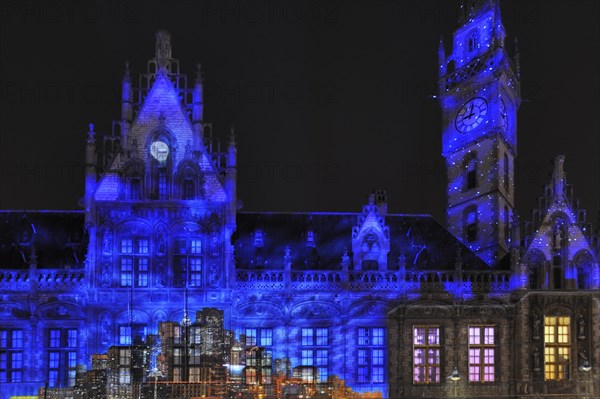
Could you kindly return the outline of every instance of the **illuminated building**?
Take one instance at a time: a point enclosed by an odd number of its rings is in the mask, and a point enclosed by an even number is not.
[[[428,215],[388,214],[386,192],[375,191],[359,213],[239,213],[236,191],[236,144],[233,131],[224,152],[213,142],[210,126],[204,120],[201,69],[190,86],[171,53],[170,34],[161,30],[156,37],[156,53],[135,87],[128,67],[122,82],[122,113],[112,135],[103,137],[104,159],[98,161],[94,128],[90,126],[86,150],[84,212],[2,212],[0,378],[3,396],[36,394],[39,388],[63,389],[75,384],[78,364],[89,366],[89,356],[127,348],[168,326],[186,328],[211,321],[188,319],[187,309],[216,308],[225,328],[245,337],[245,346],[256,346],[291,378],[310,381],[318,393],[332,377],[348,396],[433,397],[538,396],[560,394],[597,395],[600,366],[600,316],[598,242],[566,183],[563,157],[556,157],[553,176],[529,230],[521,237],[514,209],[514,159],[517,153],[516,114],[520,102],[518,56],[509,57],[497,2],[485,0],[466,10],[449,54],[440,46],[439,99],[443,114],[442,149],[448,167],[447,228]],[[167,379],[189,381],[191,368],[178,370],[174,358]],[[217,356],[204,362],[228,362]],[[147,380],[148,367],[138,377]]]

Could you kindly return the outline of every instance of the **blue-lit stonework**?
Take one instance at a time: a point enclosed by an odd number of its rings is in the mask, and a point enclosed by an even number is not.
[[[564,157],[555,158],[553,176],[522,236],[514,208],[514,159],[516,155],[516,116],[520,101],[518,55],[508,56],[498,2],[486,0],[465,8],[448,56],[440,43],[439,99],[443,115],[442,150],[448,166],[447,223],[445,227],[428,215],[388,214],[386,191],[374,191],[357,213],[240,213],[236,191],[236,138],[232,129],[225,147],[217,146],[204,116],[200,65],[190,85],[172,55],[169,33],[157,32],[155,56],[139,80],[132,78],[128,65],[122,81],[122,113],[112,135],[97,136],[92,124],[87,130],[84,211],[0,211],[0,398],[37,394],[47,386],[46,397],[71,397],[85,378],[107,389],[100,397],[151,397],[154,381],[195,381],[191,370],[182,376],[174,371],[180,347],[189,356],[194,327],[202,331],[202,363],[245,395],[300,398],[300,393],[329,398],[506,397],[521,398],[560,394],[592,398],[600,392],[600,288],[599,243],[565,180]],[[274,378],[263,381],[273,389],[258,388],[248,371],[254,366]],[[97,379],[94,373],[108,368],[140,370]],[[230,343],[225,354],[215,355],[214,336]],[[310,384],[310,391],[291,391],[292,384]],[[156,365],[165,376],[147,377]],[[168,397],[164,385],[158,397]],[[137,382],[139,391],[126,388]],[[285,381],[288,391],[275,383]]]

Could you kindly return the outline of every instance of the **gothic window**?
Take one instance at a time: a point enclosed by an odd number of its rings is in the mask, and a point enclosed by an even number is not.
[[[189,161],[183,161],[185,162],[179,165],[177,174],[177,178],[181,199],[186,200],[193,200],[197,198],[198,190],[201,186],[200,177],[200,171],[197,165]]]
[[[464,217],[464,228],[466,241],[470,243],[477,240],[478,228],[478,215],[476,206],[471,206],[466,209]]]
[[[150,152],[149,156],[151,169],[151,199],[164,200],[168,199],[169,195],[171,168],[172,159],[171,148],[171,140],[166,132],[161,132],[150,145],[149,152]]]
[[[133,285],[136,287],[148,287],[149,265],[149,241],[147,238],[135,237],[130,238],[121,238],[119,251],[120,257],[119,261],[120,269],[120,287],[130,287]]]
[[[495,382],[495,326],[469,326],[469,382]]]
[[[73,328],[51,328],[47,330],[47,359],[48,381],[49,387],[70,387],[75,386],[77,359],[78,330]]]
[[[358,348],[357,375],[359,383],[383,383],[385,376],[385,328],[377,327],[360,327],[358,330]]]
[[[464,170],[464,182],[463,191],[467,191],[475,188],[478,186],[477,177],[477,157],[476,153],[472,152],[465,157],[463,164]]]
[[[504,153],[503,158],[503,178],[504,188],[506,192],[509,192],[510,188],[510,167],[508,154]]]
[[[545,346],[544,353],[544,360],[545,380],[549,381],[551,380],[558,381],[570,379],[571,348],[570,325],[570,317],[560,316],[548,316],[544,318],[544,342]]]
[[[526,261],[529,271],[529,289],[540,289],[544,283],[543,268],[545,262],[545,258],[543,254],[537,250],[533,250],[532,252],[527,255]]]
[[[173,285],[176,287],[200,287],[202,284],[202,249],[200,237],[175,237],[174,268],[174,278]]]
[[[145,165],[141,160],[137,159],[132,159],[125,165],[124,170],[124,178],[125,198],[131,200],[138,200],[142,199],[142,187],[143,177],[145,173]]]
[[[413,326],[413,382],[420,384],[440,383],[440,354],[441,350],[440,337],[440,326]]]
[[[328,344],[329,346],[328,332],[328,328],[301,328],[301,366],[311,366],[316,368],[317,374],[316,372],[317,383],[323,383],[327,382],[328,374],[328,357],[329,353]]]
[[[577,287],[580,289],[586,289],[591,288],[591,274],[593,259],[589,252],[584,250],[577,253],[574,258],[573,262],[577,270]]]
[[[370,233],[366,235],[363,240],[361,248],[362,256],[362,270],[378,270],[379,262],[380,251],[380,247],[379,242],[375,234]]]
[[[23,338],[24,338],[22,329],[0,329],[0,383],[15,382],[21,382],[23,379]]]

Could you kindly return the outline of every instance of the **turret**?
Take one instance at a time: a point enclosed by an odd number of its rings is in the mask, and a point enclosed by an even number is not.
[[[133,116],[133,91],[131,81],[129,66],[129,62],[126,62],[124,75],[122,83],[122,99],[121,122],[121,143],[124,149],[130,148],[128,138]]]
[[[194,132],[194,141],[193,145],[195,151],[199,150],[202,142],[203,136],[203,93],[201,69],[201,64],[197,64],[197,68],[195,84],[193,91],[192,118],[192,124]]]
[[[237,209],[236,187],[237,171],[237,151],[234,128],[231,126],[228,148],[226,158],[226,167],[225,188],[230,200],[230,208],[228,214],[229,219],[228,223],[235,224],[236,213]]]
[[[438,51],[439,71],[439,77],[445,76],[446,72],[445,51],[444,48],[443,39],[441,36],[440,39]]]
[[[85,192],[84,196],[85,218],[85,222],[86,226],[93,223],[92,210],[94,192],[95,192],[97,180],[97,163],[96,144],[94,128],[94,124],[89,124],[89,128],[86,149],[85,174]]]

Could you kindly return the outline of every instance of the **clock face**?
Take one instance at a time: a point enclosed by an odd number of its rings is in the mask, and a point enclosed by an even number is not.
[[[505,131],[508,131],[508,118],[506,106],[504,101],[501,97],[500,102],[500,110],[501,124]]]
[[[473,98],[463,105],[458,112],[455,121],[455,125],[457,130],[462,133],[467,133],[478,127],[486,118],[488,108],[485,100],[481,98]]]
[[[169,153],[169,148],[167,144],[161,141],[156,141],[151,144],[150,152],[153,157],[158,161],[160,162],[164,162],[167,158]]]

